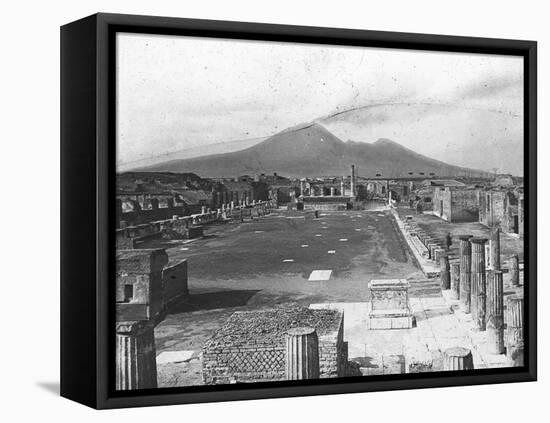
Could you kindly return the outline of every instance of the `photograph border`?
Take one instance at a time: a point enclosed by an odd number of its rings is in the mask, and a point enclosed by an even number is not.
[[[531,381],[536,380],[537,368],[536,318],[537,266],[536,256],[537,202],[536,198],[537,42],[513,40],[283,25],[112,14],[96,14],[61,27],[61,395],[95,408],[112,408],[363,392]],[[114,203],[116,133],[116,36],[117,32],[124,32],[318,44],[508,55],[522,56],[524,60],[524,171],[526,200],[525,215],[524,288],[525,310],[525,362],[523,367],[483,369],[467,371],[388,375],[344,378],[168,388],[128,391],[115,391],[114,327],[115,317],[114,284],[109,284],[115,270],[115,207]]]

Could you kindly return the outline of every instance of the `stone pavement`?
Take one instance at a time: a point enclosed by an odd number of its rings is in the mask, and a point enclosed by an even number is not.
[[[504,367],[508,365],[505,355],[493,355],[487,353],[487,339],[486,332],[480,332],[475,329],[470,315],[459,312],[456,301],[450,299],[447,291],[442,292],[437,285],[440,281],[432,279],[411,281],[409,304],[416,320],[416,327],[411,329],[368,330],[367,322],[370,305],[366,302],[311,304],[311,308],[325,308],[341,310],[344,314],[344,340],[348,342],[349,360],[357,362],[363,375],[388,374],[424,371],[442,371],[442,354],[445,349],[458,346],[472,350],[475,368]]]

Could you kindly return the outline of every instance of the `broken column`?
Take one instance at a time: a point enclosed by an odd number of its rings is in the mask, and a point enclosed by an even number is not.
[[[500,354],[504,353],[504,327],[503,304],[503,275],[501,271],[497,270],[492,270],[487,276],[487,314],[486,325],[488,344],[488,352],[492,354]]]
[[[490,257],[489,261],[490,265],[490,269],[495,270],[500,270],[501,266],[500,261],[500,228],[498,227],[492,228],[489,244]]]
[[[486,290],[485,257],[485,247],[487,240],[486,238],[476,237],[469,239],[472,246],[471,279],[472,316],[476,328],[482,331],[486,330]]]
[[[474,369],[473,358],[470,350],[466,348],[460,347],[452,347],[444,351],[443,356],[443,370],[447,371],[464,370],[470,370]]]
[[[442,252],[439,257],[440,263],[440,273],[441,285],[441,289],[445,290],[449,290],[451,288],[450,281],[450,267],[448,255],[444,252]]]
[[[298,327],[288,330],[286,337],[286,361],[285,371],[287,380],[315,379],[319,377],[320,370],[319,365],[319,350],[317,333],[314,328],[306,327]]]
[[[456,261],[450,263],[450,282],[451,294],[451,298],[458,301],[460,294],[460,262]]]
[[[514,255],[510,258],[509,263],[509,268],[510,278],[512,286],[516,287],[519,286],[519,259],[518,255]]]
[[[154,323],[147,321],[134,321],[132,322],[116,322],[116,372],[115,381],[117,390],[127,390],[157,388],[156,353],[154,335]]]
[[[524,339],[523,322],[524,318],[523,311],[523,295],[512,295],[507,298],[507,304],[505,320],[506,322],[506,355],[512,366],[523,366],[524,357]]]
[[[468,313],[472,312],[471,311],[471,246],[469,240],[473,235],[459,235],[459,240],[460,272],[460,284],[459,293],[460,307],[463,312]]]

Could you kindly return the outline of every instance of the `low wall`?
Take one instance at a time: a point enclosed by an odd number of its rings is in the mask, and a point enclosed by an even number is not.
[[[131,249],[136,248],[137,243],[147,239],[164,235],[177,238],[193,238],[202,235],[201,231],[192,229],[201,225],[240,219],[242,209],[242,217],[261,216],[268,213],[271,206],[270,202],[258,202],[257,204],[246,206],[239,206],[235,207],[231,210],[217,210],[188,216],[184,216],[122,228],[116,230],[116,243],[117,249]]]
[[[223,326],[203,345],[203,380],[205,384],[225,384],[232,383],[285,380],[285,342],[286,332],[293,327],[306,326],[316,328],[319,341],[319,361],[321,378],[341,377],[345,375],[347,359],[347,346],[343,340],[343,314],[335,310],[312,310],[305,308],[294,308],[290,309],[276,309],[234,313]]]
[[[138,210],[120,213],[117,217],[117,225],[120,225],[120,222],[125,222],[126,226],[134,226],[146,223],[170,219],[175,215],[183,215],[187,212],[183,206],[177,206],[173,207],[168,207],[152,209]]]

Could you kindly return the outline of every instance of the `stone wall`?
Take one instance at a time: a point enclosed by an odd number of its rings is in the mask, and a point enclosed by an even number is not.
[[[294,327],[308,326],[316,329],[319,340],[320,378],[342,377],[345,373],[347,360],[346,345],[343,340],[343,314],[334,310],[310,310],[306,308],[290,308],[234,313],[223,326],[203,345],[203,380],[205,384],[217,384],[285,380],[285,337],[288,330]]]
[[[439,188],[434,189],[433,204],[433,213],[450,222],[473,222],[478,221],[479,213],[478,192],[470,189],[463,189]]]
[[[301,199],[304,205],[304,210],[319,210],[326,211],[345,210],[348,208],[348,204],[352,199],[348,197],[338,196],[322,196],[308,197],[306,196]]]
[[[467,189],[457,189],[453,190],[450,190],[451,195],[450,218],[450,222],[474,222],[478,221],[479,213],[479,207],[477,193],[475,190]]]
[[[520,204],[521,193],[510,190],[480,190],[478,193],[478,200],[480,205],[479,222],[487,226],[500,226],[503,232],[520,234],[523,230],[523,210]]]

